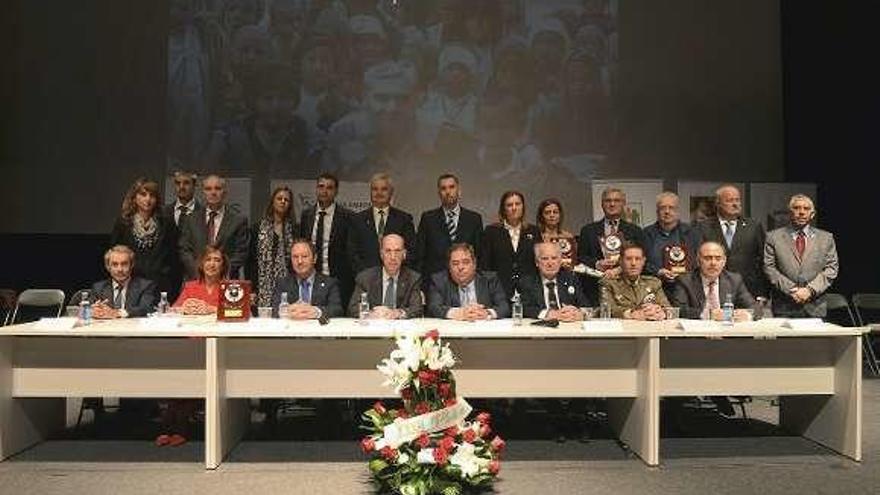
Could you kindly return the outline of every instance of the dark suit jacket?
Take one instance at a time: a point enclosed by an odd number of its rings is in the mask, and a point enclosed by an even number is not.
[[[311,305],[319,308],[325,317],[339,317],[344,315],[338,284],[334,278],[325,276],[319,273],[315,273],[314,284],[311,288]],[[273,316],[278,317],[278,306],[280,302],[282,292],[288,292],[288,302],[292,303],[299,299],[299,281],[294,273],[282,278],[276,285],[272,298],[272,310]]]
[[[228,206],[225,210],[222,222],[216,236],[216,245],[229,257],[230,267],[230,275],[234,278],[238,278],[238,270],[246,265],[249,245],[249,232],[247,218],[236,214]],[[200,205],[182,223],[180,230],[179,248],[180,258],[184,268],[184,276],[188,279],[193,279],[197,277],[198,260],[208,245],[207,232],[206,212],[205,207]]]
[[[449,277],[448,272],[435,273],[432,277],[427,299],[427,317],[445,318],[449,309],[461,306],[458,285]],[[494,273],[478,273],[474,279],[477,302],[486,308],[494,310],[498,319],[510,317],[510,309],[506,295],[500,282]]]
[[[586,224],[580,231],[579,240],[578,260],[589,267],[595,268],[598,261],[603,258],[603,254],[600,243],[601,236],[604,236],[604,218],[596,222]],[[637,244],[644,247],[645,245],[644,236],[641,228],[634,224],[621,220],[618,226],[618,231],[622,236],[624,240]]]
[[[558,298],[561,306],[568,305],[580,308],[589,306],[588,299],[584,293],[577,278],[570,272],[560,270],[556,277]],[[523,315],[528,318],[537,318],[539,313],[547,308],[544,298],[544,289],[540,275],[525,278],[521,286],[523,307]]]
[[[132,277],[129,282],[126,291],[126,298],[124,308],[115,308],[118,309],[125,309],[130,317],[143,317],[154,310],[158,301],[158,296],[155,282],[138,277]],[[93,303],[102,300],[106,300],[111,305],[114,298],[112,282],[109,278],[97,282],[92,285],[90,296],[90,301]]]
[[[678,277],[671,299],[671,304],[680,308],[681,318],[699,319],[706,301],[699,268]],[[719,304],[723,304],[727,294],[733,295],[734,308],[754,308],[755,300],[747,288],[741,276],[736,273],[725,271],[719,275],[718,287],[719,295]]]
[[[421,289],[421,278],[419,274],[410,268],[402,267],[398,277],[396,288],[396,308],[405,310],[407,318],[419,317],[423,315],[423,309]],[[349,316],[358,317],[358,305],[361,293],[365,291],[368,295],[368,300],[371,308],[382,305],[383,299],[383,293],[382,266],[365,269],[355,277],[355,289],[349,302],[348,309]]]
[[[176,198],[175,201],[171,203],[164,205],[162,208],[163,215],[170,219],[173,224],[174,222],[174,218],[176,202]],[[193,212],[202,206],[197,200],[194,205]],[[181,226],[177,223],[174,224],[179,228]]]
[[[349,244],[350,237],[349,233],[353,212],[336,203],[331,225],[330,238],[328,249],[328,258],[330,275],[338,281],[341,296],[343,301],[347,301],[350,297],[354,284],[354,271],[352,267],[351,252]],[[303,211],[300,218],[300,226],[299,237],[311,240],[316,216],[316,206],[311,206]]]
[[[727,258],[726,269],[741,275],[750,293],[756,296],[767,297],[769,291],[767,279],[763,271],[764,247],[766,235],[763,225],[751,219],[739,218],[733,239],[731,248],[728,248],[718,218],[714,217],[699,223],[703,241],[715,241],[724,247]]]
[[[485,227],[481,241],[479,263],[479,270],[486,272],[495,272],[504,288],[506,296],[510,299],[518,286],[522,277],[537,274],[534,255],[534,244],[541,241],[541,234],[536,225],[530,225],[521,229],[518,244],[518,250],[514,252],[508,232],[502,224],[492,224]]]
[[[350,243],[353,268],[357,274],[368,268],[382,265],[379,253],[379,241],[373,216],[373,209],[370,207],[353,215],[350,227]],[[412,266],[416,254],[414,250],[415,242],[415,230],[412,217],[409,213],[391,206],[389,210],[384,231],[385,235],[394,233],[403,236],[407,253],[407,266]]]
[[[479,248],[483,227],[482,218],[480,214],[462,207],[460,211],[455,240],[450,239],[446,225],[445,215],[441,207],[424,212],[420,219],[416,241],[416,249],[417,267],[424,276],[423,283],[428,283],[432,275],[438,272],[447,270],[447,253],[450,246],[454,243],[468,243],[475,249],[479,260]]]

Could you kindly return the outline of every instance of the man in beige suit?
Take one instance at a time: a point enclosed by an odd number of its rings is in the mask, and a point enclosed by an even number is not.
[[[809,225],[815,215],[815,208],[812,200],[806,195],[796,194],[789,200],[790,225],[774,230],[767,235],[764,253],[764,270],[772,287],[772,309],[775,316],[792,317],[825,317],[826,307],[821,297],[828,289],[836,278],[838,273],[838,257],[833,234]]]

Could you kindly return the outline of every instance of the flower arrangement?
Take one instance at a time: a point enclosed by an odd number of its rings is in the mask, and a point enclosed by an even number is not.
[[[380,401],[362,414],[363,428],[370,433],[360,441],[363,452],[370,455],[369,470],[380,492],[392,492],[404,495],[458,495],[466,491],[478,491],[490,488],[500,469],[500,456],[505,446],[504,440],[492,432],[490,413],[480,412],[473,421],[465,421],[472,410],[464,399],[456,397],[455,381],[451,370],[456,360],[448,344],[442,346],[437,329],[424,335],[409,333],[396,339],[397,348],[376,367],[386,378],[383,386],[392,386],[402,399],[402,408],[389,408]]]

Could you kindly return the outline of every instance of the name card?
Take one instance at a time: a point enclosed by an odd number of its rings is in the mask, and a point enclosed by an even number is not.
[[[587,320],[582,322],[583,329],[587,331],[604,332],[621,332],[624,330],[622,322],[620,320],[614,319],[603,320]]]
[[[290,328],[290,321],[286,319],[260,318],[252,318],[247,322],[247,326],[256,330],[260,330],[281,331]]]
[[[793,330],[806,331],[810,331],[825,330],[825,323],[819,318],[793,318],[785,321],[782,326]]]
[[[721,331],[723,327],[720,322],[709,320],[680,319],[678,322],[677,327],[685,331],[701,332],[712,331]]]
[[[35,325],[35,328],[42,330],[72,330],[76,325],[79,320],[75,317],[67,317],[49,318],[45,317],[38,320]]]
[[[140,318],[139,323],[141,327],[157,330],[165,330],[180,327],[181,325],[181,318],[176,316],[154,316],[156,317]]]

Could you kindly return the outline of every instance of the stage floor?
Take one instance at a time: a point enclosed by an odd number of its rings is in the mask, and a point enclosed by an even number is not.
[[[592,440],[557,443],[551,430],[534,428],[545,419],[538,413],[526,414],[524,422],[498,426],[499,431],[510,438],[500,481],[496,485],[498,494],[582,494],[587,493],[694,494],[713,493],[880,494],[880,379],[866,379],[863,383],[864,402],[863,463],[855,463],[805,439],[783,435],[775,429],[776,408],[761,397],[746,405],[749,419],[724,417],[707,411],[688,411],[685,425],[671,425],[661,443],[661,467],[649,468],[607,435],[600,422]],[[309,417],[285,417],[272,434],[256,425],[248,437],[215,472],[203,470],[204,443],[195,440],[179,448],[155,448],[151,442],[151,426],[112,418],[100,428],[87,427],[43,443],[0,464],[0,494],[60,494],[81,493],[126,495],[168,493],[245,494],[278,493],[311,494],[372,494],[363,457],[359,452],[350,425],[331,433],[321,432]]]

